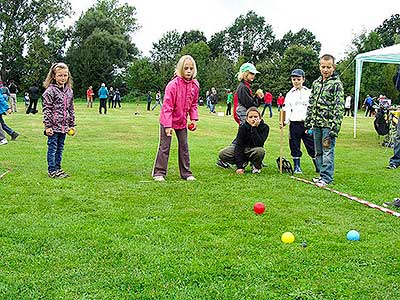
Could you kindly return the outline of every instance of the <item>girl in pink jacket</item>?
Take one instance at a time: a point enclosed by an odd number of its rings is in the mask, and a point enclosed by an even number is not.
[[[199,93],[199,83],[195,78],[197,74],[196,64],[193,58],[189,55],[183,55],[180,59],[176,66],[174,78],[170,81],[166,87],[164,95],[164,99],[160,115],[160,137],[157,156],[154,165],[152,175],[154,180],[159,181],[164,181],[167,174],[168,161],[173,131],[176,135],[178,140],[178,154],[180,175],[182,179],[191,181],[196,180],[190,169],[190,161],[187,134],[187,128],[193,131],[197,129],[198,111],[197,104]],[[189,114],[191,124],[187,125],[188,121],[187,118]]]

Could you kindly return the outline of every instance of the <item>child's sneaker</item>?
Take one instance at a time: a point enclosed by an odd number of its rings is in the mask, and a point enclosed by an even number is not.
[[[52,171],[54,172],[48,172],[48,176],[51,178],[56,178],[56,175],[57,171]]]
[[[312,179],[312,182],[317,183],[323,178],[320,177],[316,177]]]
[[[230,165],[229,164],[222,161],[223,160],[219,160],[216,162],[216,166],[226,169],[229,169],[230,167]]]
[[[261,169],[255,168],[253,165],[252,168],[252,174],[257,174],[261,173]]]
[[[16,139],[19,135],[20,134],[14,131],[12,135],[11,136],[11,140],[16,140]]]
[[[165,179],[164,176],[158,175],[160,176],[153,176],[153,180],[156,181],[162,182],[166,180]]]
[[[59,178],[65,178],[70,176],[64,171],[65,170],[60,169],[56,171],[56,177]]]
[[[2,138],[4,139],[0,140],[0,145],[4,145],[8,143],[7,139],[6,138]]]
[[[294,174],[303,174],[302,169],[299,167],[295,167],[294,170]]]
[[[192,176],[187,177],[186,180],[189,181],[194,181],[197,179],[195,177],[191,175]]]
[[[393,163],[390,163],[387,167],[387,169],[395,169],[399,167],[400,166]]]
[[[325,187],[329,184],[326,182],[322,179],[321,179],[315,184],[319,187]]]
[[[394,198],[394,201],[392,202],[384,202],[383,205],[385,207],[387,207],[400,208],[400,198]]]

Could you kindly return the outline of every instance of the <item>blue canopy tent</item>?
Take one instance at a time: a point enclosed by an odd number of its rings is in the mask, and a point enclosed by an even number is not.
[[[357,120],[357,114],[358,108],[360,87],[363,62],[368,62],[389,63],[400,64],[400,43],[392,46],[375,50],[369,52],[358,54],[355,59],[356,61],[355,86],[355,94],[354,117],[354,138],[356,138]]]

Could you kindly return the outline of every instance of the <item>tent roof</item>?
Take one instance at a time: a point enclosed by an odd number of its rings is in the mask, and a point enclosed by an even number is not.
[[[392,46],[375,50],[369,52],[358,54],[356,57],[356,61],[369,62],[391,63],[396,63],[400,64],[400,44],[397,44]]]

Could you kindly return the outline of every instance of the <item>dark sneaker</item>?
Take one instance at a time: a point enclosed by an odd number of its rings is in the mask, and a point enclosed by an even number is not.
[[[392,163],[390,163],[387,167],[387,169],[395,169],[399,167],[400,166]]]
[[[60,169],[56,171],[56,176],[54,177],[61,178],[65,178],[70,176],[64,171],[65,170]]]
[[[48,172],[48,176],[51,178],[56,178],[56,175],[57,171],[52,171],[54,172]]]
[[[20,134],[16,132],[13,132],[12,136],[11,134],[11,140],[16,140],[16,139],[19,135]]]
[[[387,202],[383,203],[383,206],[386,207],[400,208],[400,198],[394,198],[394,201],[392,202]]]
[[[229,164],[222,161],[223,160],[219,160],[216,162],[216,166],[226,169],[229,169],[230,167],[230,165]]]
[[[321,177],[316,177],[312,179],[312,182],[317,183],[321,180]]]
[[[294,170],[294,174],[302,174],[303,173],[300,167],[295,167]]]

